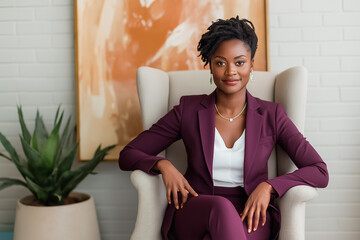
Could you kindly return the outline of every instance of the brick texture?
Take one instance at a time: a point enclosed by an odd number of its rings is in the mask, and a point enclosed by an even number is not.
[[[309,72],[307,115],[305,130],[306,137],[315,147],[327,163],[330,173],[330,183],[328,188],[319,190],[320,196],[307,204],[306,213],[306,239],[310,240],[321,239],[346,239],[351,240],[360,239],[360,231],[358,227],[360,223],[360,149],[360,47],[360,1],[354,0],[301,0],[300,11],[295,12],[293,6],[287,11],[280,6],[270,7],[270,21],[276,20],[275,24],[270,23],[270,49],[275,49],[274,54],[270,52],[271,70],[280,71],[284,66],[296,64],[295,58],[302,65],[306,66]],[[269,5],[275,4],[279,1],[269,0]],[[297,0],[294,5],[298,6]],[[275,32],[277,36],[272,36]]]

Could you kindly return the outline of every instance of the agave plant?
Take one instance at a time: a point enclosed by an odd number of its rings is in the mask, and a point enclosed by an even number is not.
[[[37,112],[35,122],[35,128],[33,134],[31,135],[25,123],[21,106],[18,106],[18,112],[19,120],[22,132],[20,138],[25,157],[25,159],[18,154],[14,148],[0,131],[0,141],[10,156],[0,153],[0,156],[5,158],[14,163],[24,180],[8,178],[0,178],[0,190],[15,185],[20,185],[29,189],[40,204],[52,206],[55,205],[62,205],[69,194],[88,174],[93,173],[94,169],[98,164],[115,145],[109,146],[101,149],[101,145],[97,148],[92,159],[77,169],[72,170],[71,167],[77,152],[78,145],[74,140],[73,133],[70,129],[70,124],[71,118],[69,117],[63,131],[60,130],[62,125],[64,110],[59,116],[60,106],[57,110],[52,131],[48,133],[43,120],[38,111]]]

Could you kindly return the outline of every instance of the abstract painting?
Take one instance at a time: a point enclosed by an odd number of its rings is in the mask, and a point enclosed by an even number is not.
[[[76,65],[77,107],[77,133],[79,144],[79,160],[89,160],[99,144],[103,146],[114,144],[119,145],[108,155],[107,160],[116,160],[120,150],[142,131],[140,108],[137,95],[136,84],[136,69],[141,66],[148,66],[158,68],[166,71],[203,69],[203,65],[200,60],[196,48],[201,35],[212,22],[220,18],[229,18],[237,15],[241,18],[247,18],[254,23],[259,40],[258,49],[255,58],[255,70],[268,70],[268,61],[267,0],[113,0],[75,0]]]

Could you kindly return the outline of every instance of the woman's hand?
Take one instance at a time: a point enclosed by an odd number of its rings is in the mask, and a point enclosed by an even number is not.
[[[256,231],[258,227],[259,220],[261,215],[262,222],[262,226],[264,226],[266,221],[266,211],[270,201],[271,193],[276,192],[270,184],[266,182],[261,182],[251,194],[246,202],[244,210],[242,214],[240,214],[242,222],[247,217],[248,234],[252,231]],[[253,224],[255,226],[252,228]],[[253,222],[254,219],[254,224]]]
[[[166,190],[166,194],[169,204],[171,204],[171,195],[172,195],[176,209],[179,209],[178,192],[180,192],[182,196],[182,202],[180,207],[182,208],[187,201],[189,192],[194,196],[198,196],[198,195],[189,184],[185,178],[172,164],[169,160],[159,160],[154,167],[154,170],[158,170],[161,172],[163,180]]]

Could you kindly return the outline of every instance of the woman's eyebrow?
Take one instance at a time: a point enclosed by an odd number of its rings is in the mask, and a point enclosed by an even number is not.
[[[224,60],[228,60],[224,57],[220,56],[215,56],[215,58],[220,58]]]
[[[234,59],[240,58],[245,57],[243,58],[248,58],[244,55],[238,55],[240,56],[236,56]]]
[[[246,56],[244,55],[240,55],[233,58],[236,59],[244,57],[246,58]],[[220,58],[224,60],[228,60],[224,57],[220,56],[215,56],[215,58]]]

